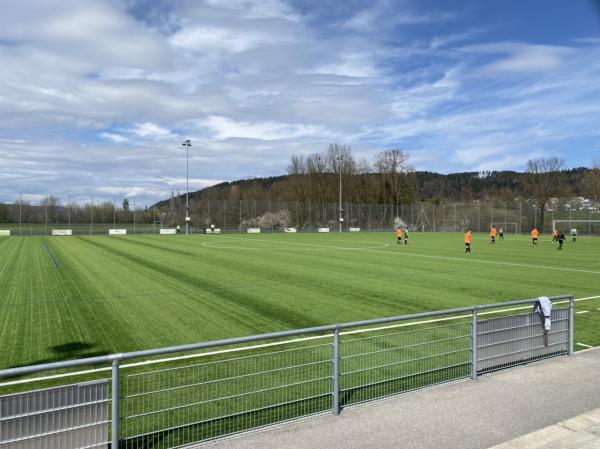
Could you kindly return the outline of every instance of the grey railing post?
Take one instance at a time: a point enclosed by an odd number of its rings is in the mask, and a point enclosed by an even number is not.
[[[333,374],[332,372],[333,380],[333,403],[332,407],[334,415],[338,415],[340,410],[339,401],[339,329],[335,327],[333,337]]]
[[[471,378],[475,380],[477,377],[477,307],[474,307],[472,313],[472,327],[471,331],[472,335],[472,359],[471,364],[472,362]]]
[[[570,295],[569,300],[569,350],[568,354],[573,356],[574,348],[574,297]]]
[[[120,359],[117,358],[112,361],[112,405],[111,428],[111,449],[118,449],[119,441],[119,388],[119,379],[120,371],[119,367]]]

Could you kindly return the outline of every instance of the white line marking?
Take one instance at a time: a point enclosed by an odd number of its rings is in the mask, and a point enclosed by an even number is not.
[[[581,311],[577,311],[576,314],[584,314],[589,313],[589,310],[585,310]]]
[[[248,242],[263,242],[275,244],[281,246],[280,244],[288,246],[281,249],[290,249],[289,245],[302,246],[307,246],[311,248],[294,248],[294,250],[316,251],[337,250],[366,250],[390,247],[388,243],[380,243],[375,246],[355,247],[346,247],[308,243],[285,241],[272,241],[264,239],[236,237],[231,236],[226,238],[240,240]],[[266,249],[263,247],[247,247],[227,246],[214,242],[203,242],[202,246],[213,248],[232,249],[244,249],[259,250]]]
[[[318,339],[331,338],[331,335],[320,335],[275,342],[238,348],[234,348],[198,354],[191,354],[154,360],[149,360],[121,365],[121,368],[127,368],[157,364],[173,361],[203,357],[227,353],[232,353],[254,349],[259,349],[273,346],[277,346]],[[340,335],[345,335],[369,332],[403,327],[438,322],[467,318],[472,318],[471,314],[441,318],[416,322],[410,322],[374,328],[362,329],[340,332]],[[102,372],[111,370],[111,367],[100,368],[70,373],[66,373],[0,383],[0,387],[23,384],[68,377],[74,377],[80,375]],[[513,311],[531,309],[531,305],[484,312],[478,312],[479,316],[483,315],[503,313]],[[574,299],[575,302],[588,300],[599,299],[600,295]],[[570,302],[567,300],[554,302],[553,304],[564,304]]]
[[[518,263],[483,260],[477,259],[470,257],[459,258],[457,257],[441,256],[418,254],[406,252],[387,252],[377,251],[378,253],[383,254],[397,255],[418,257],[435,259],[459,261],[464,262],[471,262],[489,264],[501,265],[530,268],[554,270],[572,272],[576,272],[600,275],[600,271],[587,270],[581,269],[557,267],[538,265]],[[365,249],[365,251],[375,252],[372,249]]]
[[[581,346],[587,348],[593,348],[593,346],[577,342],[576,345]]]
[[[294,242],[288,241],[286,242],[262,239],[250,239],[253,241],[258,241],[278,244],[314,246],[331,249],[362,250],[369,252],[376,252],[382,254],[398,255],[436,259],[489,264],[530,268],[554,270],[558,271],[577,272],[591,274],[596,274],[600,275],[600,271],[571,268],[558,267],[508,262],[486,260],[482,260],[471,257],[460,257],[440,256],[423,254],[419,254],[402,251],[403,252],[393,252],[377,251],[377,248],[390,247],[386,242],[383,246],[374,247],[352,248],[346,248],[308,243]],[[249,238],[229,236],[226,238],[244,240],[250,240]]]
[[[201,246],[210,248],[221,249],[252,250],[261,250],[262,248],[255,247],[233,246],[229,246],[221,245],[215,242],[216,243],[210,242],[202,242]]]

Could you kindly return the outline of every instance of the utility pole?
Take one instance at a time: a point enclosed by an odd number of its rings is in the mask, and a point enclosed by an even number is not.
[[[187,139],[181,144],[186,147],[186,215],[185,219],[186,225],[186,235],[190,234],[189,233],[189,224],[190,220],[189,209],[189,147],[192,146],[190,139]]]

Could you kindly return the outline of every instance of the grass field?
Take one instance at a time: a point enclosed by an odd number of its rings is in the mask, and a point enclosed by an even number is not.
[[[0,368],[209,340],[297,328],[548,295],[572,293],[576,298],[600,295],[600,238],[581,238],[574,244],[568,241],[561,252],[547,237],[543,237],[538,248],[532,248],[527,237],[510,235],[492,247],[486,235],[474,235],[472,256],[464,255],[462,234],[442,233],[412,233],[409,246],[397,246],[392,233],[266,234],[255,235],[87,237],[0,237]],[[576,309],[589,312],[576,315],[576,341],[589,345],[600,345],[600,300],[580,302]]]

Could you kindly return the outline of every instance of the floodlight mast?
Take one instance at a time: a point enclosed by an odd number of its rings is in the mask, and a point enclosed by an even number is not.
[[[190,234],[189,233],[189,218],[190,220],[189,211],[189,147],[192,146],[190,139],[186,139],[181,145],[186,147],[186,215],[185,219],[186,225],[186,235]]]
[[[339,232],[342,232],[342,223],[343,219],[342,214],[343,210],[342,205],[342,163],[344,155],[343,154],[339,154]]]

